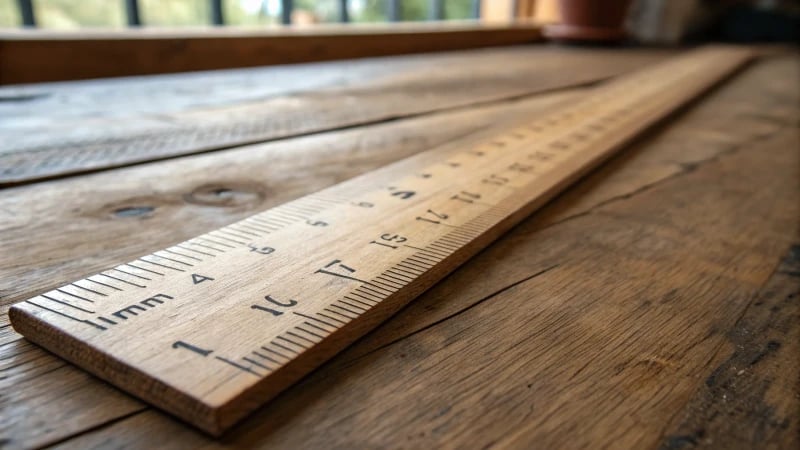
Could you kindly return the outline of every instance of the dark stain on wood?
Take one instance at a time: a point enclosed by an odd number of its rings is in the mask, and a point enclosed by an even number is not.
[[[665,450],[692,448],[798,448],[800,441],[797,413],[800,409],[800,388],[797,377],[800,324],[800,282],[796,275],[800,269],[800,243],[791,247],[771,278],[755,297],[748,308],[728,335],[728,341],[733,347],[733,353],[714,369],[686,407],[675,432],[667,435],[660,446]]]
[[[122,218],[129,218],[145,216],[149,215],[156,209],[151,206],[131,206],[129,207],[124,207],[114,210],[114,216]]]
[[[252,206],[260,204],[264,199],[266,195],[265,189],[254,183],[248,183],[237,182],[233,183],[215,183],[202,185],[184,196],[184,200],[188,203],[203,206],[219,207],[230,208]]]

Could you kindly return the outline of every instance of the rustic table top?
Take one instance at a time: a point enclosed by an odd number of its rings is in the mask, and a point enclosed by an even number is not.
[[[637,141],[379,327],[216,441],[27,342],[8,325],[7,306],[43,291],[185,239],[402,158],[483,129],[549,111],[585,94],[597,83],[671,56],[675,51],[634,49],[598,50],[533,46],[202,73],[0,88],[0,448],[26,448],[53,445],[68,447],[213,448],[221,447],[350,448],[575,448],[579,447],[688,448],[797,448],[800,443],[800,357],[800,238],[798,234],[800,171],[800,66],[796,53],[779,52],[763,57]]]

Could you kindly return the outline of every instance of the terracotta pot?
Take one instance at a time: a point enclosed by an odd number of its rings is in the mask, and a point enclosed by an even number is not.
[[[626,37],[625,20],[632,0],[559,0],[558,5],[561,18],[561,23],[546,26],[544,31],[546,36],[558,40],[593,41],[620,41]]]

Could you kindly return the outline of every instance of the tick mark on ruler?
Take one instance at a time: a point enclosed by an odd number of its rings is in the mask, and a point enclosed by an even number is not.
[[[205,350],[195,346],[182,341],[177,341],[172,344],[172,348],[175,349],[182,348],[187,349],[203,356],[207,356],[213,352],[213,350]]]

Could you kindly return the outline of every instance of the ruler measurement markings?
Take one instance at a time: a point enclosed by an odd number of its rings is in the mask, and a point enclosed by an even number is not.
[[[68,292],[69,291],[64,290],[64,288],[58,288],[53,291],[59,292],[61,293],[87,302],[94,303],[94,301],[88,298]]]
[[[178,256],[179,256],[190,259],[200,262],[204,260],[203,259],[195,256],[188,255],[174,251],[173,248],[179,248],[177,247],[172,247],[162,250],[162,251]]]
[[[307,342],[311,344],[316,344],[322,340],[323,338],[317,335],[308,332],[304,330],[303,331],[308,334],[319,337],[319,340],[314,340],[301,335],[292,331],[286,331],[286,334],[290,335],[298,339],[300,339]],[[293,328],[296,330],[303,330],[297,326]]]
[[[226,242],[234,244],[238,244],[239,246],[243,246],[248,243],[242,241],[230,238],[231,236],[235,237],[239,237],[241,240],[241,237],[232,234],[228,231],[224,229],[219,229],[214,231],[208,234],[217,239],[219,239]],[[250,239],[246,237],[243,239],[247,240]],[[236,246],[231,246],[231,248],[236,248]]]
[[[97,276],[103,276],[132,286],[142,288],[146,288],[146,286],[135,283],[119,278],[109,275],[105,273],[101,273]],[[87,280],[95,282],[102,285],[110,287],[118,291],[123,291],[123,289],[93,280],[91,278],[87,278]]]
[[[234,370],[256,376],[259,381],[246,381],[230,372],[208,372],[194,350],[176,356],[190,372],[183,378],[170,380],[171,374],[153,365],[161,356],[139,361],[124,353],[114,353],[122,362],[138,368],[157,381],[178,386],[194,400],[213,410],[240,399],[240,394],[265,378],[280,377],[283,365],[303,363],[329,335],[345,333],[362,318],[372,324],[409,300],[410,293],[432,284],[430,271],[454,258],[467,244],[490,232],[492,237],[511,226],[507,219],[529,213],[555,190],[587,171],[640,131],[710,85],[748,58],[743,52],[700,53],[614,81],[555,115],[511,128],[497,138],[479,142],[463,150],[433,149],[424,158],[431,160],[403,176],[401,167],[398,178],[390,184],[381,184],[375,174],[360,177],[170,247],[214,257],[215,261],[167,251],[173,258],[153,253],[112,270],[142,279],[147,271],[162,277],[147,283],[146,299],[134,294],[92,291],[106,299],[98,316],[83,318],[30,302],[11,309],[26,311],[19,320],[49,322],[78,341],[86,339],[101,347],[103,333],[137,329],[144,334],[162,333],[171,344],[181,337],[215,353],[215,360]],[[170,410],[210,432],[217,434],[247,412],[243,409],[229,416],[199,416],[191,410]],[[264,326],[268,329],[263,351],[239,349],[236,339]],[[191,313],[166,331],[153,328],[162,315],[179,316]],[[254,364],[255,352],[274,354],[276,367]],[[240,325],[226,338],[216,330],[226,321]],[[276,389],[260,383],[272,395],[292,380],[275,378]],[[219,276],[236,282],[223,290],[213,286]],[[175,274],[183,269],[169,265],[167,261],[191,268],[197,274]],[[178,293],[172,294],[176,280],[184,280]],[[163,273],[148,268],[152,265],[173,270]],[[267,239],[255,233],[268,225]],[[119,379],[111,379],[125,388],[136,389]],[[192,303],[197,294],[204,306]],[[148,398],[165,409],[173,407]]]
[[[204,242],[217,245],[221,247],[236,248],[228,244],[220,243],[207,238],[207,234],[193,239],[198,240]],[[218,249],[214,247],[202,244],[199,244],[192,241],[188,241],[194,245],[199,245],[211,249],[221,252],[225,252],[225,250]]]
[[[357,316],[368,310],[370,308],[366,308],[353,306],[346,302],[342,298],[330,304],[331,307],[335,307],[342,310],[356,315]],[[340,305],[345,305],[349,307],[348,308]],[[355,311],[351,310],[355,308]]]
[[[354,319],[358,317],[358,314],[354,314],[353,316],[348,315],[336,310],[332,310],[331,308],[333,304],[330,305],[323,308],[323,310],[327,313],[344,318],[350,320]],[[348,322],[343,322],[341,323],[345,324]]]
[[[379,303],[383,299],[382,295],[372,292],[364,290],[361,286],[359,286],[348,293],[348,295],[359,297],[365,301],[370,302],[374,305]]]
[[[251,353],[256,356],[273,363],[277,366],[279,367],[283,364],[268,356],[260,353],[256,351],[252,351]]]
[[[344,296],[343,299],[345,299],[362,306],[363,307],[368,309],[378,303],[376,302],[368,303],[363,300],[355,299],[350,296]]]
[[[382,299],[376,300],[370,296],[369,295],[365,295],[357,290],[354,290],[349,293],[349,295],[358,297],[363,300],[363,301],[372,303],[372,305],[375,305],[379,303]]]
[[[249,239],[255,237],[263,237],[262,233],[257,233],[252,231],[244,230],[242,228],[242,223],[237,223],[228,226],[228,233],[235,236],[245,239]]]
[[[300,326],[296,326],[295,329],[299,330],[307,334],[315,337],[319,339],[320,340],[316,342],[318,342],[324,339],[326,336],[321,335],[316,333],[316,332],[309,330],[306,329]],[[311,325],[306,322],[304,322],[307,325]]]
[[[132,267],[132,268],[140,270],[151,273],[161,276],[166,276],[164,275],[166,274],[155,271],[137,266],[132,264],[133,263],[126,263],[125,265]]]
[[[82,319],[77,318],[70,315],[59,310],[49,308],[32,301],[35,299],[44,297],[38,296],[31,299],[24,301],[25,304],[29,304],[34,306],[45,311],[47,311],[61,317],[64,317],[73,321],[85,324],[98,329],[104,329],[106,328],[88,320]]]
[[[164,256],[159,254],[159,252],[156,252],[152,254],[160,258],[190,267],[191,267],[195,266],[193,264],[178,260],[174,258]]]
[[[47,300],[66,306],[70,308],[78,310],[82,312],[93,314],[95,312],[72,304],[66,301],[57,299],[49,296],[45,294],[40,294],[39,298],[40,297]]]
[[[101,282],[95,280],[90,277],[86,277],[85,280],[96,284],[105,287],[110,288],[116,291],[123,291],[124,289],[105,283]],[[102,273],[98,274],[94,276],[105,276],[109,278],[113,278],[114,277],[109,277],[106,275]]]
[[[84,291],[88,292],[92,294],[98,295],[102,297],[107,297],[107,294],[88,288],[78,284],[79,282],[84,280],[79,280],[79,281],[71,283],[68,286],[73,286]],[[65,286],[64,285],[63,289],[67,289],[67,286]]]
[[[285,362],[290,360],[292,359],[288,357],[279,352],[264,346],[260,346],[259,348],[266,352],[267,352],[281,358],[287,361],[282,362],[277,364],[281,365],[285,364]]]
[[[275,340],[270,341],[270,344],[278,348],[286,351],[290,353],[295,355],[299,355],[300,351],[293,349],[275,341],[278,339],[282,339],[285,341],[290,342],[292,342],[288,340],[279,335],[278,335]]]
[[[396,292],[399,289],[404,286],[398,286],[393,282],[389,282],[385,281],[380,278],[373,278],[371,282],[376,286],[387,292],[392,293]]]
[[[273,342],[275,345],[279,345],[283,346],[288,345],[293,345],[297,347],[299,347],[303,350],[306,350],[310,348],[305,345],[301,344],[290,339],[282,334],[282,335],[277,335],[276,340],[280,339],[281,341],[285,343],[286,344],[280,344]],[[294,350],[295,352],[299,354],[300,350]]]
[[[311,320],[321,323],[334,329],[334,331],[339,328],[337,326],[327,322],[323,321],[318,318],[308,315],[302,313],[294,312],[295,315]]]
[[[147,255],[137,259],[137,261],[146,263],[160,267],[166,268],[175,271],[181,272],[185,272],[185,270],[183,269],[177,268],[164,264],[144,259],[147,256],[155,256],[151,254],[152,255]]]
[[[332,317],[322,312],[316,312],[317,315],[338,324],[337,328],[341,328],[341,325],[345,325],[348,323],[340,319]],[[325,310],[324,307],[323,310]]]
[[[182,244],[179,244],[175,246],[175,248],[179,248],[188,251],[202,255],[211,257],[215,257],[216,255],[189,247],[187,247]],[[191,244],[192,245],[198,245],[195,243],[187,242],[187,245]]]
[[[240,221],[236,226],[241,229],[242,228],[251,232],[252,233],[258,233],[255,235],[262,238],[264,234],[268,234],[272,231],[261,226],[253,224],[248,221]]]

